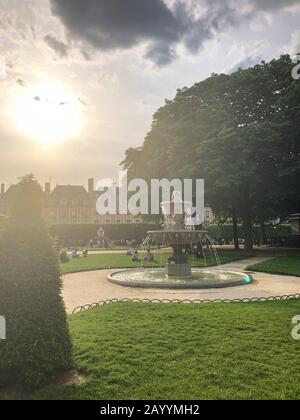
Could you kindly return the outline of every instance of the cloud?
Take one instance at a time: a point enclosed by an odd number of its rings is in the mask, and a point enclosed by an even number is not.
[[[299,0],[250,0],[250,3],[258,10],[271,11],[278,10],[290,7],[295,5],[299,5]]]
[[[282,50],[282,52],[287,52],[292,56],[296,56],[294,55],[300,54],[300,30],[298,30],[294,32],[293,33],[291,36],[291,41],[290,45],[284,46]]]
[[[88,102],[80,97],[78,97],[78,99],[79,103],[85,107],[86,107],[90,108],[91,106]]]
[[[231,73],[236,71],[239,69],[247,69],[256,65],[262,61],[262,57],[260,56],[254,56],[251,54],[249,54],[249,55],[243,58],[238,62],[234,64],[234,66],[230,68],[229,73]]]
[[[261,40],[252,45],[243,45],[237,44],[233,45],[227,56],[231,60],[231,64],[221,71],[229,74],[240,69],[246,69],[254,66],[262,62],[265,55],[266,49],[271,45],[265,40]]]
[[[49,34],[44,37],[44,40],[49,47],[56,53],[59,58],[64,58],[68,56],[70,51],[70,47],[68,45],[61,41],[57,39],[55,35],[51,34]]]
[[[174,49],[166,43],[161,42],[163,43],[155,43],[150,47],[146,53],[145,57],[149,59],[155,63],[159,66],[165,65],[173,61],[176,54],[175,53]]]
[[[176,57],[177,46],[182,43],[190,53],[197,54],[204,43],[231,27],[237,26],[245,20],[249,20],[262,12],[273,12],[299,4],[299,0],[171,0],[153,0],[149,1],[133,0],[50,0],[52,12],[61,20],[74,40],[85,42],[97,50],[104,51],[131,49],[142,44],[146,44],[146,50],[145,57],[158,65],[165,65],[173,61]],[[49,39],[52,48],[59,51],[62,57],[68,53],[67,46],[56,39]]]
[[[171,8],[162,0],[143,1],[139,0],[87,0],[83,2],[79,0],[51,0],[53,14],[59,17],[74,38],[80,41],[85,41],[95,49],[105,51],[118,49],[120,50],[132,48],[143,43],[148,44],[145,56],[158,65],[166,65],[176,57],[176,48],[179,43],[183,43],[190,52],[195,53],[200,49],[204,42],[212,38],[224,25],[228,26],[237,21],[236,11],[225,1],[216,0],[213,7],[207,7],[202,16],[196,16],[193,2],[191,7],[182,0],[176,0]],[[210,0],[203,0],[203,4],[207,6]]]
[[[92,61],[92,57],[91,57],[90,53],[84,50],[79,51],[81,52],[81,54],[86,61]]]
[[[148,54],[161,61],[161,57],[157,50],[166,51],[166,56],[169,53],[168,46],[178,42],[180,38],[180,33],[183,29],[172,12],[165,4],[162,0],[154,0],[144,2],[140,0],[87,0],[83,2],[80,0],[51,0],[52,8],[53,13],[59,17],[75,38],[86,41],[95,48],[101,50],[128,49],[133,47],[144,41],[150,42],[153,46],[153,53],[151,47]]]

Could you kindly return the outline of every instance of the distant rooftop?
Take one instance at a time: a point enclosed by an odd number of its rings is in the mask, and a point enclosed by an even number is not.
[[[51,194],[51,197],[55,199],[59,198],[68,199],[75,198],[73,197],[80,198],[86,198],[88,197],[88,193],[84,186],[63,185],[59,185],[54,188],[54,189]]]

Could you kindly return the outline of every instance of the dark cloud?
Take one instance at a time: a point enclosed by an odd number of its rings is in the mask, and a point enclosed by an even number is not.
[[[158,65],[165,65],[172,61],[176,56],[175,52],[177,44],[182,42],[190,52],[197,53],[205,41],[212,39],[218,33],[223,32],[230,27],[237,25],[244,19],[249,19],[260,11],[272,11],[300,2],[298,0],[201,0],[194,2],[188,2],[184,0],[176,0],[172,8],[168,7],[164,0],[50,0],[53,14],[59,17],[69,31],[72,37],[80,41],[84,41],[99,50],[128,49],[138,45],[142,42],[148,42],[146,57]],[[203,8],[203,13],[196,17],[195,8],[200,3]],[[253,10],[245,12],[244,5],[253,6]],[[52,40],[52,47],[59,49]]]
[[[78,39],[84,39],[95,48],[103,50],[120,49],[127,49],[133,47],[143,41],[149,41],[153,47],[153,51],[150,49],[148,53],[154,60],[163,61],[160,52],[165,51],[167,56],[171,54],[168,47],[178,42],[184,30],[181,23],[177,21],[176,17],[162,0],[140,1],[142,0],[68,0],[51,0],[52,8],[53,13],[59,17],[74,36]]]
[[[49,47],[53,50],[55,51],[59,58],[64,58],[68,56],[70,51],[70,47],[68,45],[61,41],[57,39],[55,35],[49,34],[44,37],[44,40]]]
[[[29,87],[28,86],[28,84],[22,79],[17,79],[17,83],[21,86],[25,88]]]
[[[81,50],[81,54],[86,61],[92,61],[92,57],[91,56],[87,51],[83,50]]]
[[[89,104],[83,99],[79,97],[78,100],[80,103],[82,105],[86,107],[91,107],[91,105]]]
[[[167,64],[173,61],[175,56],[175,52],[174,52],[173,48],[166,43],[154,43],[148,50],[145,56],[159,66],[162,66]]]
[[[147,42],[149,45],[145,56],[160,66],[172,61],[176,56],[175,51],[176,45],[182,41],[191,52],[197,52],[205,41],[212,38],[215,32],[224,24],[228,25],[235,20],[235,11],[223,1],[217,0],[214,7],[209,7],[206,13],[200,18],[195,18],[193,11],[182,1],[177,1],[171,11],[163,0],[142,1],[138,0],[87,0],[51,0],[52,12],[59,17],[75,38],[86,41],[95,48],[101,50],[124,49],[132,48],[142,42]]]

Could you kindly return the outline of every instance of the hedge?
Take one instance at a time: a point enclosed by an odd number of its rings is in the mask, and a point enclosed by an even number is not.
[[[101,227],[105,233],[105,237],[112,241],[131,240],[135,240],[140,243],[146,236],[148,231],[161,229],[161,225],[151,224],[113,224],[109,225],[54,225],[50,227],[50,232],[53,237],[58,237],[63,242],[64,246],[86,246],[90,240],[97,238],[97,232]]]
[[[223,239],[227,242],[232,241],[233,237],[233,227],[231,224],[215,225],[213,224],[208,227],[208,233],[211,239],[218,241]],[[273,240],[274,238],[285,237],[289,236],[291,233],[291,225],[279,225],[275,227],[277,228],[271,227],[266,227],[266,235],[269,240]],[[262,232],[260,226],[254,225],[253,230],[253,234],[254,238],[262,240]],[[239,234],[239,238],[244,238],[243,226],[239,224],[238,228]]]
[[[24,201],[32,201],[33,193],[37,191],[38,186],[31,178],[19,183],[18,205],[19,209],[11,218],[7,226],[2,233],[0,241],[0,314],[6,318],[7,328],[7,336],[5,341],[0,341],[0,386],[18,384],[33,387],[43,384],[55,373],[72,367],[72,348],[64,306],[61,295],[62,282],[57,260],[48,231],[39,213],[34,206],[30,212],[30,205],[26,208]],[[22,207],[26,211],[22,214]]]
[[[100,225],[54,225],[50,227],[50,232],[53,237],[57,237],[63,242],[64,246],[86,246],[91,239],[97,238],[97,232],[99,228],[104,229],[105,237],[112,241],[133,240],[140,242],[146,237],[149,230],[159,230],[163,228],[158,224],[143,224],[122,224]],[[210,225],[208,228],[208,233],[212,240],[220,240],[224,239],[228,242],[232,241],[233,237],[233,227],[229,224],[222,225]],[[291,231],[290,225],[279,225],[276,229],[272,228],[266,228],[266,233],[268,238],[281,237],[289,236]],[[259,226],[254,226],[254,237],[262,239],[262,234]],[[242,238],[244,237],[243,227],[239,224],[239,237]]]

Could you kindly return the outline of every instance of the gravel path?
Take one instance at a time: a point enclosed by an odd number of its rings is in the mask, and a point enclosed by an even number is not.
[[[278,296],[296,294],[300,293],[300,278],[288,276],[282,276],[259,273],[253,273],[254,283],[248,285],[222,289],[192,290],[181,290],[147,289],[124,287],[110,283],[107,279],[109,274],[119,270],[102,270],[98,271],[84,272],[65,275],[63,278],[64,285],[63,290],[63,296],[68,313],[71,313],[75,307],[100,301],[111,299],[137,298],[162,299],[231,299],[252,298]],[[222,269],[230,271],[244,271],[247,266],[268,260],[271,258],[259,257],[248,259],[224,265]]]

